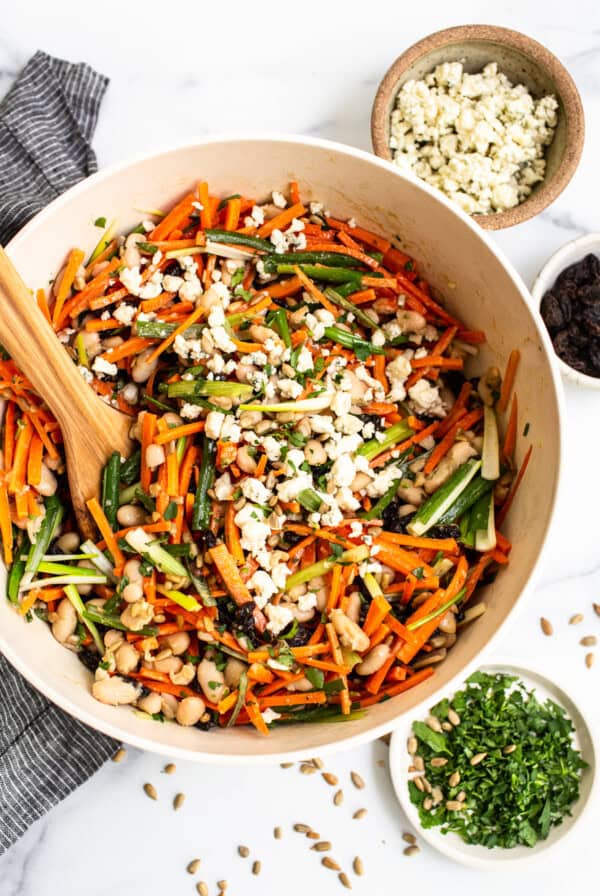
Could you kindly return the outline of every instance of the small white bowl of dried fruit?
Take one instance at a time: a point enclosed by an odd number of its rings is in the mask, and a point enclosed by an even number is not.
[[[391,737],[389,762],[394,789],[407,818],[422,839],[454,861],[478,869],[495,869],[541,856],[569,834],[589,806],[595,786],[595,752],[593,731],[572,699],[540,671],[507,662],[480,667],[457,691],[437,702],[423,720],[406,719]]]
[[[584,141],[584,116],[580,96],[568,71],[548,49],[530,37],[510,29],[487,25],[464,25],[433,33],[407,49],[390,67],[379,86],[373,105],[371,124],[374,153],[443,192],[486,229],[502,229],[532,218],[553,202],[569,182],[578,165]]]

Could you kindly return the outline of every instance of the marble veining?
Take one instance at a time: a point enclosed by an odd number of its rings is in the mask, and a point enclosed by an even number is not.
[[[536,220],[493,236],[529,285],[550,253],[573,236],[600,228],[597,163],[600,156],[600,11],[596,0],[573,0],[568,6],[534,0],[525,3],[458,0],[450,6],[435,0],[417,11],[381,0],[326,3],[307,0],[301,7],[272,2],[208,4],[182,0],[169,16],[166,4],[148,0],[142,5],[110,0],[87,6],[74,0],[55,0],[50,4],[25,0],[3,6],[0,33],[0,98],[19,69],[37,48],[74,60],[86,60],[112,78],[95,141],[101,167],[130,155],[203,134],[262,129],[318,135],[370,149],[369,108],[379,79],[395,57],[412,42],[439,28],[471,21],[490,22],[522,30],[546,44],[567,63],[582,93],[588,134],[581,164],[567,191]],[[346,797],[339,809],[332,804],[333,791],[316,775],[307,778],[296,770],[209,768],[180,762],[175,776],[162,774],[165,759],[131,750],[122,765],[108,764],[31,830],[0,862],[0,896],[132,896],[139,893],[191,896],[196,880],[206,880],[213,894],[218,879],[228,879],[230,896],[283,893],[295,896],[311,891],[323,896],[341,892],[336,876],[324,869],[304,838],[290,830],[294,821],[308,822],[334,843],[334,857],[348,870],[356,853],[365,861],[365,878],[352,880],[355,893],[432,891],[448,885],[465,896],[523,894],[541,888],[550,896],[583,886],[597,877],[598,806],[592,808],[572,839],[547,860],[491,877],[454,866],[427,848],[413,860],[402,857],[404,821],[394,799],[385,763],[387,747],[379,741],[327,759],[326,768],[338,775]],[[594,724],[600,725],[597,695],[600,659],[593,670],[585,669],[580,636],[600,633],[600,621],[590,605],[600,600],[599,526],[600,480],[595,470],[600,426],[597,394],[566,386],[565,457],[560,507],[537,588],[491,655],[535,662],[573,692]],[[244,842],[264,865],[260,878],[251,876],[249,860],[239,859],[235,848]],[[545,639],[538,626],[541,614],[553,620],[556,636]],[[348,779],[351,768],[359,771],[368,783],[364,791],[355,790]],[[196,855],[203,860],[198,876],[187,876],[184,866]],[[156,804],[146,798],[141,787],[152,780],[160,795]],[[175,813],[171,802],[178,790],[187,794],[184,808]],[[567,618],[577,611],[585,614],[584,624],[569,627]],[[363,805],[370,811],[364,820],[354,821],[351,813]],[[284,839],[273,840],[272,826],[283,825]]]

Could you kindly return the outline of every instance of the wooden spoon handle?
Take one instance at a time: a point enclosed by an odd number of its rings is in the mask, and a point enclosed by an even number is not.
[[[80,418],[82,424],[89,420],[90,399],[80,374],[73,362],[57,338],[56,334],[40,310],[19,274],[0,245],[0,342],[9,353],[35,389],[44,399],[62,426],[67,418],[72,427],[74,419]]]

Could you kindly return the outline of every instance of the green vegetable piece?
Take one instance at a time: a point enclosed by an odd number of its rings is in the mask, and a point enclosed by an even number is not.
[[[103,470],[102,485],[102,508],[107,519],[114,532],[117,528],[117,513],[119,506],[119,489],[121,470],[121,457],[119,452],[115,451],[110,456],[108,461]]]
[[[439,489],[426,501],[420,507],[413,517],[407,528],[410,534],[414,536],[422,536],[433,526],[440,521],[443,516],[454,504],[481,467],[481,461],[471,459],[459,467]]]
[[[412,726],[413,732],[418,739],[428,745],[435,754],[443,753],[451,755],[447,742],[446,736],[442,733],[434,731],[426,724],[419,721],[415,721]]]
[[[207,229],[205,232],[207,239],[211,240],[216,243],[224,243],[230,245],[244,246],[250,248],[263,252],[271,253],[273,249],[273,245],[268,241],[260,238],[234,232],[217,229]]]
[[[209,524],[211,508],[208,491],[212,486],[215,475],[216,441],[205,436],[203,440],[202,457],[198,482],[192,513],[191,529],[195,531],[207,529]]]

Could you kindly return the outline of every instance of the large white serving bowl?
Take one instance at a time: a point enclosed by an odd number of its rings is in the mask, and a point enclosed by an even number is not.
[[[129,744],[175,757],[218,763],[270,762],[331,751],[388,733],[403,713],[414,714],[419,703],[431,704],[436,692],[449,689],[458,676],[460,680],[498,636],[504,624],[532,587],[554,510],[560,471],[562,398],[560,382],[550,359],[552,348],[548,336],[528,306],[528,292],[518,275],[482,229],[431,187],[400,174],[392,164],[347,146],[303,137],[258,136],[204,139],[108,168],[58,198],[11,241],[7,251],[32,289],[47,285],[72,246],[91,248],[99,236],[94,224],[96,217],[118,218],[121,228],[135,226],[144,215],[139,210],[166,207],[202,178],[208,181],[212,192],[225,196],[237,192],[260,199],[296,179],[303,199],[320,201],[338,217],[354,217],[359,223],[387,235],[399,235],[402,247],[419,261],[419,268],[469,328],[486,330],[488,341],[472,368],[477,371],[492,363],[504,368],[509,352],[516,347],[522,352],[517,384],[521,422],[529,421],[529,439],[534,445],[533,459],[507,521],[505,533],[515,545],[509,565],[485,591],[487,613],[465,629],[446,660],[425,684],[370,709],[362,719],[342,724],[282,726],[265,738],[250,729],[203,731],[141,720],[128,708],[112,708],[96,702],[90,694],[90,675],[74,654],[58,645],[43,622],[26,623],[0,598],[0,651],[30,682],[56,704],[89,725]],[[523,458],[526,443],[519,437],[516,457]],[[4,569],[0,589],[4,592]]]

